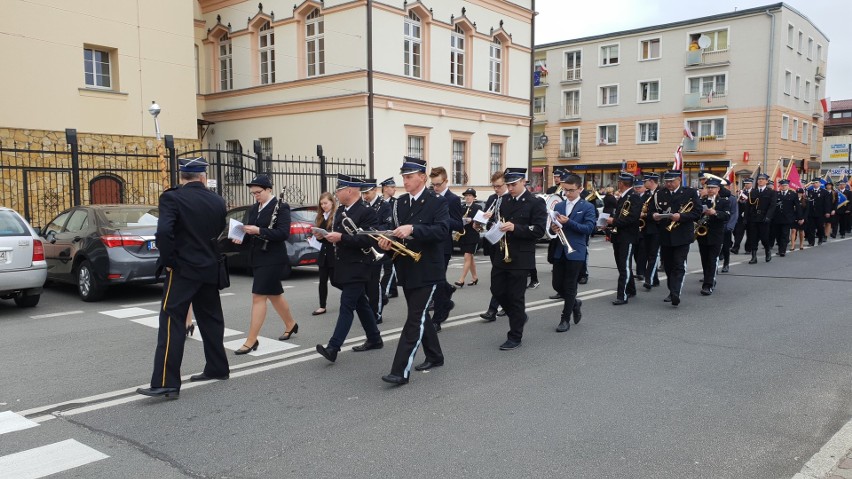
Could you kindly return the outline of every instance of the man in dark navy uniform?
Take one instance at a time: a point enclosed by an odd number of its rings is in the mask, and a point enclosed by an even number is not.
[[[778,243],[778,255],[784,257],[788,248],[791,227],[796,220],[796,211],[799,206],[799,202],[797,193],[789,188],[789,180],[782,178],[779,182],[779,190],[776,195],[776,208],[771,227],[771,237],[770,244]]]
[[[429,174],[432,187],[436,196],[446,201],[448,210],[448,235],[441,240],[444,247],[444,264],[445,274],[452,254],[453,248],[452,233],[461,231],[465,228],[462,219],[461,199],[449,189],[447,173],[444,167],[434,167]],[[443,283],[438,285],[434,300],[434,314],[432,319],[440,332],[440,324],[448,318],[450,312],[454,307],[452,297],[456,289],[445,279]]]
[[[607,224],[613,229],[609,233],[616,265],[619,274],[618,278],[616,298],[611,304],[620,305],[627,304],[629,297],[636,296],[636,288],[632,271],[632,265],[633,247],[638,239],[639,231],[639,221],[642,207],[641,198],[633,191],[634,175],[621,171],[618,181],[618,187],[619,195],[616,206],[611,217],[607,218]]]
[[[382,287],[386,298],[393,298],[398,297],[398,291],[395,268],[392,261],[389,259],[383,262],[383,273],[381,281]],[[390,177],[381,182],[382,195],[384,203],[387,207],[386,212],[392,211],[396,201],[395,195],[396,185],[394,178]],[[389,225],[391,221],[389,217],[380,217],[379,222],[385,225]]]
[[[806,232],[806,237],[810,246],[814,246],[817,239],[819,245],[823,244],[825,240],[825,233],[824,224],[830,217],[832,203],[830,195],[822,186],[818,178],[815,178],[811,181],[812,187],[807,189],[808,193],[807,196],[809,204]]]
[[[351,327],[356,310],[367,339],[365,343],[352,349],[357,352],[383,348],[383,342],[377,326],[375,314],[369,303],[366,290],[370,276],[373,257],[370,248],[375,245],[375,240],[365,235],[357,235],[353,229],[372,230],[378,225],[377,217],[374,211],[362,202],[360,197],[362,181],[339,173],[336,194],[340,204],[335,215],[332,231],[324,238],[335,246],[335,258],[336,264],[332,284],[341,290],[341,304],[335,328],[327,346],[317,345],[316,350],[329,361],[334,362]]]
[[[372,262],[370,270],[370,278],[366,287],[368,299],[376,317],[376,324],[382,324],[382,313],[384,305],[388,302],[381,284],[381,275],[385,261],[390,261],[385,256],[381,260]],[[376,229],[382,230],[387,228],[382,226],[385,220],[389,215],[388,206],[383,199],[382,195],[378,194],[378,185],[375,178],[363,179],[363,185],[361,189],[362,198],[365,206],[366,206],[375,212],[377,219]]]
[[[407,384],[417,350],[422,343],[425,361],[414,368],[419,371],[443,366],[444,358],[438,338],[436,328],[429,317],[428,304],[446,281],[446,272],[443,241],[449,234],[448,227],[449,221],[447,203],[427,188],[426,161],[405,156],[401,171],[406,192],[396,202],[392,215],[393,237],[413,252],[421,255],[418,260],[404,254],[394,254],[394,260],[399,276],[398,280],[403,289],[408,311],[389,374],[382,377],[383,381],[397,385]],[[390,239],[381,239],[378,245],[386,251],[391,251]]]
[[[660,237],[658,225],[651,217],[656,207],[656,198],[658,191],[659,179],[659,175],[655,173],[649,173],[644,175],[644,182],[646,190],[641,199],[645,213],[639,217],[644,221],[644,226],[640,232],[643,237],[642,243],[646,260],[646,264],[644,268],[644,278],[643,287],[647,290],[651,290],[653,286],[659,286],[658,272],[660,252]]]
[[[697,236],[703,272],[703,280],[701,294],[707,296],[712,294],[715,287],[718,267],[718,262],[724,240],[726,224],[730,218],[730,198],[722,196],[720,190],[722,181],[718,178],[708,178],[704,186],[706,194],[701,200],[702,215],[706,218],[704,226],[706,232],[702,230],[703,235]]]
[[[683,283],[686,272],[687,259],[691,244],[694,240],[694,222],[701,217],[702,210],[698,194],[695,189],[681,185],[682,177],[682,170],[671,170],[663,174],[665,188],[657,194],[655,213],[651,217],[657,222],[661,237],[661,260],[666,273],[669,295],[663,300],[677,307],[680,303]]]
[[[742,182],[742,188],[737,198],[738,206],[738,218],[733,233],[733,244],[731,250],[732,254],[739,254],[740,245],[747,231],[746,224],[746,219],[747,201],[748,195],[753,186],[754,182],[754,178],[745,178]],[[746,239],[744,248],[746,253],[749,253],[750,241]]]
[[[765,252],[765,262],[771,261],[770,226],[776,207],[776,194],[774,190],[767,186],[769,179],[768,175],[761,173],[757,178],[757,187],[751,189],[746,197],[746,220],[748,232],[747,241],[750,245],[751,257],[749,264],[757,264],[757,255],[758,241],[763,245]]]
[[[203,373],[191,377],[192,381],[229,378],[229,368],[223,344],[224,322],[218,287],[219,257],[217,238],[226,226],[226,207],[224,199],[206,188],[206,163],[203,158],[179,160],[181,187],[166,190],[159,198],[159,217],[155,241],[159,249],[158,268],[166,272],[159,318],[158,339],[150,388],[138,388],[137,392],[144,395],[178,398],[181,385],[180,369],[186,336],[186,318],[191,303],[202,337],[206,363]]]

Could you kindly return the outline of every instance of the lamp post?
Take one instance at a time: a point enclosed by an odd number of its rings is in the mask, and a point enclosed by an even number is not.
[[[157,153],[159,158],[160,168],[160,176],[161,184],[164,190],[169,188],[170,184],[165,157],[165,150],[161,140],[162,139],[158,120],[158,116],[161,111],[161,107],[154,101],[151,102],[153,103],[149,106],[148,111],[154,120],[157,143]]]

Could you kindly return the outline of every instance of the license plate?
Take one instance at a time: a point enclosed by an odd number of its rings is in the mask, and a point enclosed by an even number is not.
[[[0,262],[4,262],[4,264],[7,260],[7,252],[5,251],[0,251]]]
[[[156,241],[148,241],[148,250],[150,251],[154,251],[158,249],[156,243]]]

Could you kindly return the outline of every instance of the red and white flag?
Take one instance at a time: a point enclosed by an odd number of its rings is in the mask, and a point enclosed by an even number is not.
[[[828,113],[830,110],[831,101],[830,97],[826,97],[822,99],[821,98],[820,102],[824,113]]]
[[[689,127],[687,120],[684,120],[683,132],[685,137],[691,139],[689,140],[694,140],[694,136]]]
[[[683,145],[679,145],[674,155],[674,161],[672,169],[675,170],[682,170],[683,166],[683,157],[682,153]]]

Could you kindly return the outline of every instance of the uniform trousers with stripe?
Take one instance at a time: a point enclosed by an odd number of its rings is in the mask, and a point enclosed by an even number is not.
[[[617,269],[619,273],[617,287],[617,299],[627,301],[629,295],[636,295],[636,288],[634,278],[632,274],[632,263],[633,243],[627,242],[616,242],[612,243],[614,256]]]
[[[216,284],[210,284],[188,279],[171,270],[167,275],[163,289],[163,297],[160,310],[158,336],[151,387],[181,388],[181,375],[180,371],[186,337],[186,318],[191,304],[203,343],[204,353],[206,361],[204,372],[209,377],[229,376],[229,367],[223,343],[224,331],[224,321],[219,292]]]
[[[645,252],[646,264],[644,268],[645,282],[647,284],[659,284],[658,272],[660,251],[660,239],[658,234],[651,234],[643,236],[642,247]],[[637,275],[639,270],[637,266]]]
[[[647,253],[644,244],[645,242],[644,237],[641,233],[633,247],[633,263],[635,266],[635,272],[637,276],[645,276],[647,268]]]
[[[711,289],[715,287],[718,264],[718,260],[723,245],[719,244],[708,245],[700,242],[698,243],[700,256],[702,264],[703,276],[703,287]]]
[[[528,270],[511,270],[496,268],[492,268],[491,275],[491,292],[508,316],[510,329],[506,337],[510,340],[520,342],[522,338],[524,325],[528,319],[525,310],[525,293],[527,289],[527,282]]]
[[[687,258],[690,248],[690,244],[676,246],[661,246],[661,258],[667,278],[667,286],[670,293],[680,296],[686,271],[686,266]]]
[[[733,239],[733,230],[725,228],[724,237],[721,252],[721,256],[724,262],[724,264],[728,264],[730,260],[730,256]]]
[[[392,296],[397,296],[398,294],[396,275],[396,271],[392,261],[387,259],[383,263],[383,272],[381,282],[383,291],[386,299]]]
[[[359,282],[347,283],[338,286],[341,290],[340,308],[336,326],[327,346],[340,350],[352,326],[355,312],[357,312],[361,325],[365,332],[368,342],[381,342],[381,336],[376,323],[376,317],[370,305],[364,287],[369,283]]]
[[[418,288],[407,288],[403,286],[403,293],[406,299],[408,311],[405,323],[402,330],[396,352],[392,364],[391,373],[400,377],[409,378],[417,350],[422,344],[425,360],[435,363],[443,362],[444,358],[438,338],[437,332],[428,313],[428,304],[432,300],[436,290],[441,285],[434,285]]]
[[[382,263],[375,262],[370,265],[370,276],[366,286],[366,292],[370,306],[373,311],[377,321],[381,321],[383,305],[387,303],[384,299],[384,292],[381,285],[380,278],[383,267]]]
[[[451,299],[455,290],[456,289],[445,280],[438,284],[434,296],[434,314],[432,319],[436,323],[443,323],[449,316],[452,303]],[[451,258],[451,255],[444,254],[444,275],[445,277],[448,268],[448,264]]]

